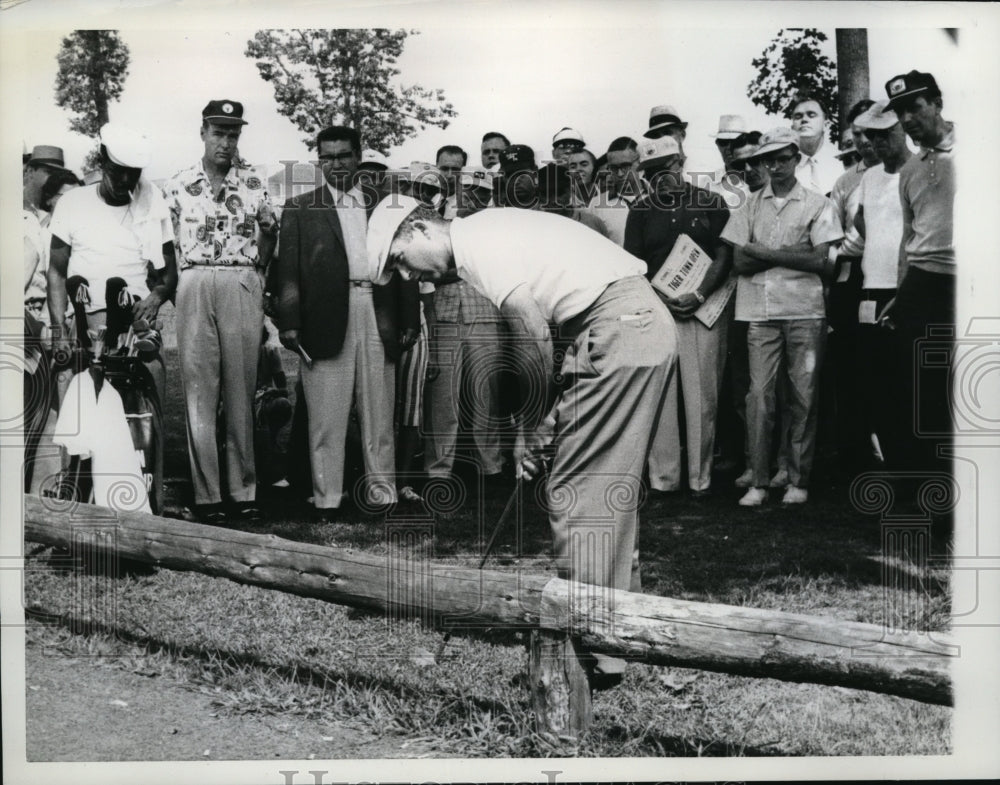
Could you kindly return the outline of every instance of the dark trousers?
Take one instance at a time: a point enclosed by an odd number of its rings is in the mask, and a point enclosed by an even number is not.
[[[937,455],[940,449],[951,445],[953,427],[950,393],[950,371],[955,345],[955,280],[953,275],[934,273],[910,267],[898,290],[891,317],[896,327],[894,345],[896,380],[894,400],[896,413],[886,462],[894,469],[918,472],[948,471],[951,459]]]

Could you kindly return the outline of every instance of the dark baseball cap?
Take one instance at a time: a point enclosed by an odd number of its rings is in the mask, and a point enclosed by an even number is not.
[[[219,125],[244,125],[248,123],[243,120],[243,105],[239,102],[226,99],[211,100],[202,111],[202,120]]]
[[[503,149],[499,155],[499,162],[501,171],[506,174],[512,173],[517,171],[526,170],[536,171],[535,155],[533,149],[527,145],[519,144],[513,144]]]
[[[905,74],[899,75],[887,81],[885,86],[889,100],[888,108],[894,110],[900,104],[914,97],[925,94],[932,98],[942,95],[932,74],[913,70]]]

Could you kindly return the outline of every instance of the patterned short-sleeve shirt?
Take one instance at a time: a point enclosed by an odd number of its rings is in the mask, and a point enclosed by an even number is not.
[[[180,172],[168,180],[164,187],[164,195],[170,210],[178,253],[178,266],[182,269],[195,265],[248,266],[257,264],[259,256],[258,246],[261,220],[267,223],[275,221],[272,205],[263,180],[253,168],[230,167],[219,192],[215,195],[201,161],[193,166]]]

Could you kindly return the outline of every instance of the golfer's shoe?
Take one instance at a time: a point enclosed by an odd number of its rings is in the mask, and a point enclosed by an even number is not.
[[[761,506],[768,498],[768,491],[763,488],[751,487],[739,501],[739,506],[750,507]]]

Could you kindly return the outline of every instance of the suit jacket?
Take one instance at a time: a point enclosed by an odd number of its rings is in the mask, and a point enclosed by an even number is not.
[[[350,285],[347,252],[340,221],[329,188],[323,187],[286,201],[281,219],[278,259],[275,272],[277,325],[280,331],[295,329],[299,331],[299,343],[314,360],[335,357],[342,349],[346,334]],[[388,357],[395,362],[400,354],[399,338],[401,329],[419,330],[419,303],[416,282],[404,282],[395,275],[389,285],[375,288],[373,300],[379,332]]]

